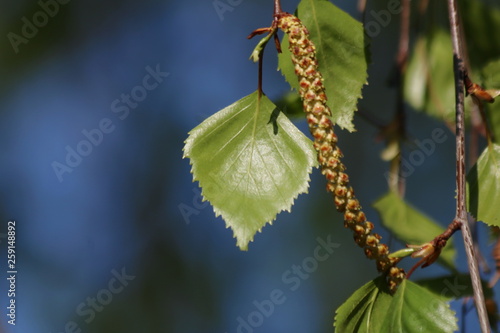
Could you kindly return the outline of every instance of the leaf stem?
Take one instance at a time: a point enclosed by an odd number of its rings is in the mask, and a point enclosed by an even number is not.
[[[481,331],[484,333],[490,332],[484,297],[478,267],[477,261],[475,256],[471,232],[468,224],[466,206],[465,138],[464,105],[464,88],[465,70],[463,54],[459,31],[460,31],[460,25],[456,0],[448,0],[448,6],[450,26],[454,57],[454,73],[456,96],[456,182],[457,186],[456,213],[454,223],[459,223],[461,226],[462,233],[474,294],[474,298],[478,315]]]
[[[260,53],[258,68],[258,86],[257,88],[258,92],[258,96],[259,102],[263,92],[262,84],[263,78],[263,62],[264,48],[263,48]]]
[[[271,27],[265,28],[260,28],[253,31],[247,38],[250,39],[257,35],[259,35],[267,32],[269,34],[261,40],[254,49],[250,57],[254,62],[259,61],[258,70],[258,98],[260,98],[263,92],[262,88],[263,64],[263,55],[265,47],[270,38],[274,37],[276,47],[279,53],[281,52],[279,40],[276,33],[276,29],[277,23],[281,14],[283,13],[280,0],[274,0],[274,19],[273,23]]]

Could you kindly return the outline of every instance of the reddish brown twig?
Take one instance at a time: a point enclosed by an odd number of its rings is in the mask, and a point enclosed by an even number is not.
[[[452,40],[454,60],[454,71],[456,98],[456,182],[457,186],[456,207],[456,213],[454,221],[461,224],[462,234],[474,292],[474,298],[479,320],[480,326],[483,333],[489,332],[489,324],[488,319],[478,266],[474,252],[474,247],[471,232],[468,224],[466,206],[466,189],[465,150],[464,93],[464,88],[465,70],[463,53],[460,36],[460,23],[457,4],[457,0],[448,0],[448,5],[450,29]]]

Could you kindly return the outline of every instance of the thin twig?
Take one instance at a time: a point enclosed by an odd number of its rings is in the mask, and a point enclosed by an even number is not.
[[[275,17],[282,13],[283,11],[282,12],[281,1],[279,0],[275,0],[274,3],[274,15]]]
[[[474,253],[474,249],[471,232],[468,224],[466,206],[465,139],[464,104],[464,88],[465,69],[459,31],[460,31],[458,15],[457,0],[448,0],[448,6],[450,26],[454,55],[454,71],[456,95],[456,170],[457,200],[455,220],[461,224],[462,233],[474,294],[474,298],[482,333],[489,333],[490,329],[481,282],[478,266]]]
[[[422,16],[426,11],[427,11],[429,3],[429,0],[421,0],[419,4],[419,11]]]
[[[366,0],[358,0],[357,8],[360,13],[364,13],[366,8]]]
[[[408,56],[409,49],[410,31],[410,13],[411,11],[410,0],[403,0],[401,5],[402,9],[400,21],[400,32],[398,48],[396,61],[399,72],[403,74],[406,68]]]
[[[391,177],[389,180],[389,186],[398,193],[400,197],[404,196],[406,184],[402,176],[401,161],[401,157],[403,142],[406,136],[406,116],[404,106],[404,74],[406,70],[409,50],[410,30],[410,0],[402,0],[402,10],[400,20],[400,33],[397,53],[396,58],[396,66],[397,76],[396,80],[397,88],[397,103],[396,110],[393,121],[397,124],[397,129],[398,147],[399,153],[391,163],[391,175],[397,175],[397,177]]]
[[[470,117],[471,129],[469,143],[468,166],[469,167],[473,166],[477,161],[479,156],[479,147],[478,143],[479,135],[487,136],[489,141],[491,137],[491,133],[488,129],[488,125],[486,119],[482,103],[475,96],[471,96],[472,98]],[[478,234],[477,230],[478,226],[477,220],[473,216],[469,216],[469,223],[477,261],[483,272],[488,273],[490,270],[488,265],[480,249],[478,241]],[[470,62],[467,42],[465,38],[465,32],[462,18],[459,16],[460,22],[459,20],[460,27],[459,36],[461,44],[462,55],[464,58],[465,70],[466,68],[464,83],[468,94],[468,80],[472,86],[472,82],[467,74],[472,72]]]

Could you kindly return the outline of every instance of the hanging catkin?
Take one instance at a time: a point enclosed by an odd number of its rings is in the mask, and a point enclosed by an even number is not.
[[[278,18],[277,26],[288,35],[290,53],[299,82],[299,90],[310,131],[314,139],[314,143],[322,173],[327,178],[327,190],[332,193],[337,210],[344,214],[344,226],[352,230],[354,234],[354,239],[357,244],[364,249],[365,255],[370,259],[376,260],[377,269],[387,275],[389,289],[393,292],[405,277],[404,270],[395,266],[397,259],[392,259],[388,256],[389,252],[387,245],[380,243],[381,236],[372,232],[374,225],[366,219],[359,202],[355,196],[353,188],[349,184],[349,178],[341,159],[343,155],[337,144],[337,137],[333,130],[333,124],[330,118],[331,112],[326,103],[327,99],[322,76],[318,69],[315,46],[309,38],[308,31],[298,18],[288,13],[282,13]]]

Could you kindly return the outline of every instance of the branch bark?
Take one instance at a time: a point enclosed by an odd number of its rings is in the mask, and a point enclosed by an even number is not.
[[[456,176],[457,192],[455,221],[461,224],[462,234],[472,283],[474,292],[474,298],[482,333],[489,333],[490,329],[477,261],[474,253],[474,249],[472,237],[467,218],[466,203],[465,138],[464,105],[465,91],[464,87],[465,71],[463,52],[460,37],[460,27],[457,4],[457,0],[448,0],[448,6],[450,26],[454,56],[454,72],[456,96]]]

